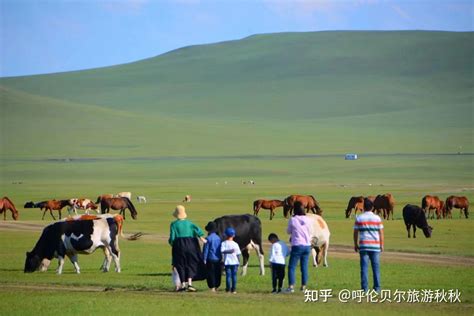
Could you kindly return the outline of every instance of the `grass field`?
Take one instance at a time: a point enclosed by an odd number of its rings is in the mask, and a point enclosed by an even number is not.
[[[465,257],[474,257],[474,243],[470,237],[474,225],[471,219],[459,219],[456,211],[453,220],[430,221],[435,230],[431,239],[424,238],[420,230],[417,239],[407,239],[400,209],[407,203],[419,204],[423,193],[437,194],[444,198],[451,194],[462,194],[474,199],[472,183],[472,156],[402,156],[368,157],[352,162],[344,161],[342,157],[287,159],[223,159],[136,161],[93,161],[77,162],[37,161],[9,162],[2,185],[18,205],[30,200],[36,201],[55,197],[59,198],[79,195],[93,198],[100,193],[127,190],[147,196],[149,204],[137,204],[139,215],[137,222],[127,219],[124,228],[126,235],[141,231],[146,235],[139,241],[121,240],[123,270],[121,274],[98,272],[103,257],[100,253],[79,257],[82,275],[75,275],[72,266],[66,262],[64,275],[54,275],[54,266],[46,273],[23,274],[24,252],[31,249],[39,236],[39,231],[3,229],[2,236],[9,241],[1,251],[0,276],[3,298],[0,307],[10,314],[34,314],[39,306],[50,306],[51,302],[75,315],[88,312],[100,313],[141,314],[194,312],[200,314],[213,314],[230,310],[269,314],[285,314],[292,311],[311,312],[314,308],[334,314],[351,314],[354,308],[363,308],[364,312],[398,314],[402,313],[469,314],[472,310],[474,294],[473,266],[469,263],[457,265],[448,260],[463,261]],[[167,238],[172,209],[187,194],[193,194],[193,200],[187,207],[189,217],[202,227],[211,219],[222,215],[251,212],[252,201],[259,197],[280,198],[295,192],[316,194],[332,232],[331,241],[333,245],[351,245],[353,219],[344,219],[344,210],[351,195],[393,192],[397,202],[394,221],[385,221],[386,250],[449,256],[446,263],[398,260],[392,255],[382,259],[383,288],[392,290],[425,289],[460,289],[462,303],[401,304],[393,303],[374,304],[342,303],[335,297],[327,303],[304,303],[303,293],[275,297],[269,294],[270,276],[259,276],[257,260],[252,255],[248,276],[239,278],[237,298],[222,293],[212,295],[207,291],[205,282],[197,282],[198,294],[171,294],[170,253]],[[358,254],[330,255],[328,268],[311,268],[309,288],[314,289],[332,289],[336,294],[343,289],[357,290],[359,286]],[[266,210],[260,212],[264,236],[273,231],[285,238],[285,222],[280,209],[275,219],[270,221]],[[49,214],[43,222],[37,209],[21,209],[21,222],[43,225],[51,221]],[[31,304],[16,302],[12,293],[18,291],[34,299]],[[240,182],[252,176],[257,185],[244,185]],[[70,304],[71,294],[81,306]],[[258,307],[266,306],[263,312]]]
[[[284,315],[292,313],[373,314],[473,315],[474,299],[472,219],[460,219],[457,211],[451,220],[432,220],[433,236],[427,240],[419,230],[417,239],[408,239],[400,211],[406,203],[420,204],[423,195],[464,195],[474,201],[473,92],[473,33],[425,32],[320,32],[260,35],[236,41],[185,48],[144,61],[101,69],[50,75],[0,79],[0,186],[2,194],[10,197],[20,210],[20,222],[0,223],[0,315],[50,314],[59,310],[71,314],[214,314],[233,313]],[[271,281],[268,267],[266,276],[258,276],[257,260],[252,254],[248,276],[239,278],[238,295],[210,294],[204,282],[197,282],[198,293],[172,293],[170,267],[171,257],[167,239],[172,210],[189,193],[194,199],[187,207],[188,217],[202,227],[210,220],[226,214],[252,213],[252,202],[259,198],[282,198],[294,193],[316,195],[332,233],[328,268],[310,268],[309,289],[355,290],[359,289],[359,255],[343,250],[352,245],[352,220],[343,217],[350,196],[392,193],[396,199],[395,221],[385,221],[386,252],[382,257],[383,289],[460,289],[462,303],[340,303],[336,296],[327,303],[305,303],[303,294],[269,295]],[[23,274],[25,252],[33,248],[43,226],[53,221],[48,214],[43,222],[38,209],[22,209],[24,202],[77,197],[96,198],[99,194],[125,191],[147,196],[148,204],[137,204],[138,220],[127,218],[124,233],[144,232],[140,241],[120,240],[123,273],[102,273],[98,270],[103,258],[101,253],[79,257],[82,274],[77,276],[68,262],[62,276],[55,275],[54,268],[45,273]],[[264,238],[272,231],[287,239],[282,211],[270,222],[267,210],[260,211]],[[360,160],[345,162],[343,153],[358,152]],[[244,185],[241,181],[253,179],[256,185]]]

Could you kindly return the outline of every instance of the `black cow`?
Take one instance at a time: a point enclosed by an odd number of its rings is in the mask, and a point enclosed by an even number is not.
[[[422,229],[424,234],[426,238],[430,238],[432,233],[433,228],[428,225],[425,215],[424,210],[418,206],[414,205],[407,204],[403,209],[403,216],[405,224],[407,228],[408,234],[408,238],[410,238],[410,226],[413,225],[413,238],[416,238],[415,231],[416,233],[416,226]]]
[[[254,248],[259,257],[260,269],[260,275],[264,275],[264,254],[262,244],[262,232],[261,223],[258,217],[248,214],[242,215],[230,215],[221,217],[214,220],[217,227],[217,233],[223,241],[225,240],[225,236],[224,232],[227,227],[231,227],[235,229],[236,233],[234,240],[240,247],[242,252],[243,262],[242,274],[246,276],[249,258],[249,250]]]
[[[24,272],[33,272],[39,269],[43,272],[47,270],[53,257],[57,257],[59,261],[59,265],[57,270],[57,274],[61,274],[63,269],[64,261],[64,257],[68,256],[73,264],[77,273],[81,273],[77,260],[77,253],[89,254],[93,253],[98,247],[104,249],[105,259],[101,269],[105,272],[109,270],[112,257],[115,264],[115,271],[120,273],[120,251],[118,245],[118,234],[121,234],[121,230],[123,219],[120,215],[107,215],[97,216],[85,215],[63,220],[49,225],[44,228],[41,236],[32,251],[26,253],[26,258]]]

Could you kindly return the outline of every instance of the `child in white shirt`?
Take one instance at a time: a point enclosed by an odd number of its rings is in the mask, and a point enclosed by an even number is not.
[[[272,245],[270,251],[270,259],[272,274],[272,286],[273,288],[272,293],[280,293],[285,275],[285,259],[289,254],[289,250],[287,246],[284,242],[279,240],[278,236],[274,233],[271,233],[268,238]],[[278,284],[278,291],[277,288],[277,282]]]
[[[241,251],[239,245],[233,240],[235,236],[235,231],[232,227],[228,227],[225,231],[226,240],[221,243],[221,253],[223,254],[223,258],[225,267],[226,277],[226,292],[231,292],[234,294],[236,293],[237,277],[237,272],[239,264],[239,258]]]

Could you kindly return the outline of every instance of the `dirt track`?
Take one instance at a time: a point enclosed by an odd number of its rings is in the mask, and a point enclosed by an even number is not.
[[[381,257],[382,262],[393,262],[416,263],[430,265],[454,266],[469,267],[474,267],[474,258],[472,257],[457,256],[430,254],[390,251],[384,251]],[[21,222],[5,221],[0,221],[0,231],[35,231],[39,232],[44,228],[44,224],[38,224]],[[331,244],[329,250],[329,265],[331,257],[355,260],[358,260],[358,256],[354,251],[352,247],[344,245],[339,245]],[[168,236],[156,234],[144,234],[140,240],[148,241],[159,240],[167,240]],[[267,249],[270,245],[267,243],[263,243]],[[125,234],[125,236],[130,236],[130,234]]]

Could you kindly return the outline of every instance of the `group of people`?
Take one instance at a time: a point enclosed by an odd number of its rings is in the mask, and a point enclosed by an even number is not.
[[[237,288],[237,273],[239,265],[241,252],[239,245],[234,241],[235,231],[233,227],[227,227],[224,234],[226,239],[222,241],[217,232],[217,228],[215,222],[209,222],[204,229],[209,233],[205,239],[203,231],[196,225],[187,219],[187,215],[184,206],[178,205],[172,215],[177,219],[171,223],[169,243],[172,247],[172,268],[176,291],[184,291],[193,292],[197,291],[192,285],[193,280],[207,280],[208,287],[214,292],[221,286],[222,262],[225,270],[226,282],[225,292],[236,293]],[[294,214],[288,222],[287,232],[290,237],[291,249],[274,233],[269,234],[268,239],[271,244],[269,261],[271,265],[272,277],[272,293],[281,293],[285,276],[286,259],[289,255],[288,272],[288,287],[284,292],[293,293],[296,281],[296,269],[299,262],[301,270],[301,290],[305,291],[308,280],[308,262],[311,251],[311,224],[302,205],[296,201],[294,208]],[[379,293],[381,289],[380,274],[380,254],[383,250],[384,244],[384,234],[382,221],[380,217],[373,213],[373,203],[368,199],[364,199],[364,213],[357,217],[354,226],[354,250],[360,253],[360,263],[361,287],[364,291],[368,291],[368,273],[369,261],[371,262],[374,278],[373,289]],[[199,238],[204,243],[203,252],[200,247]]]

